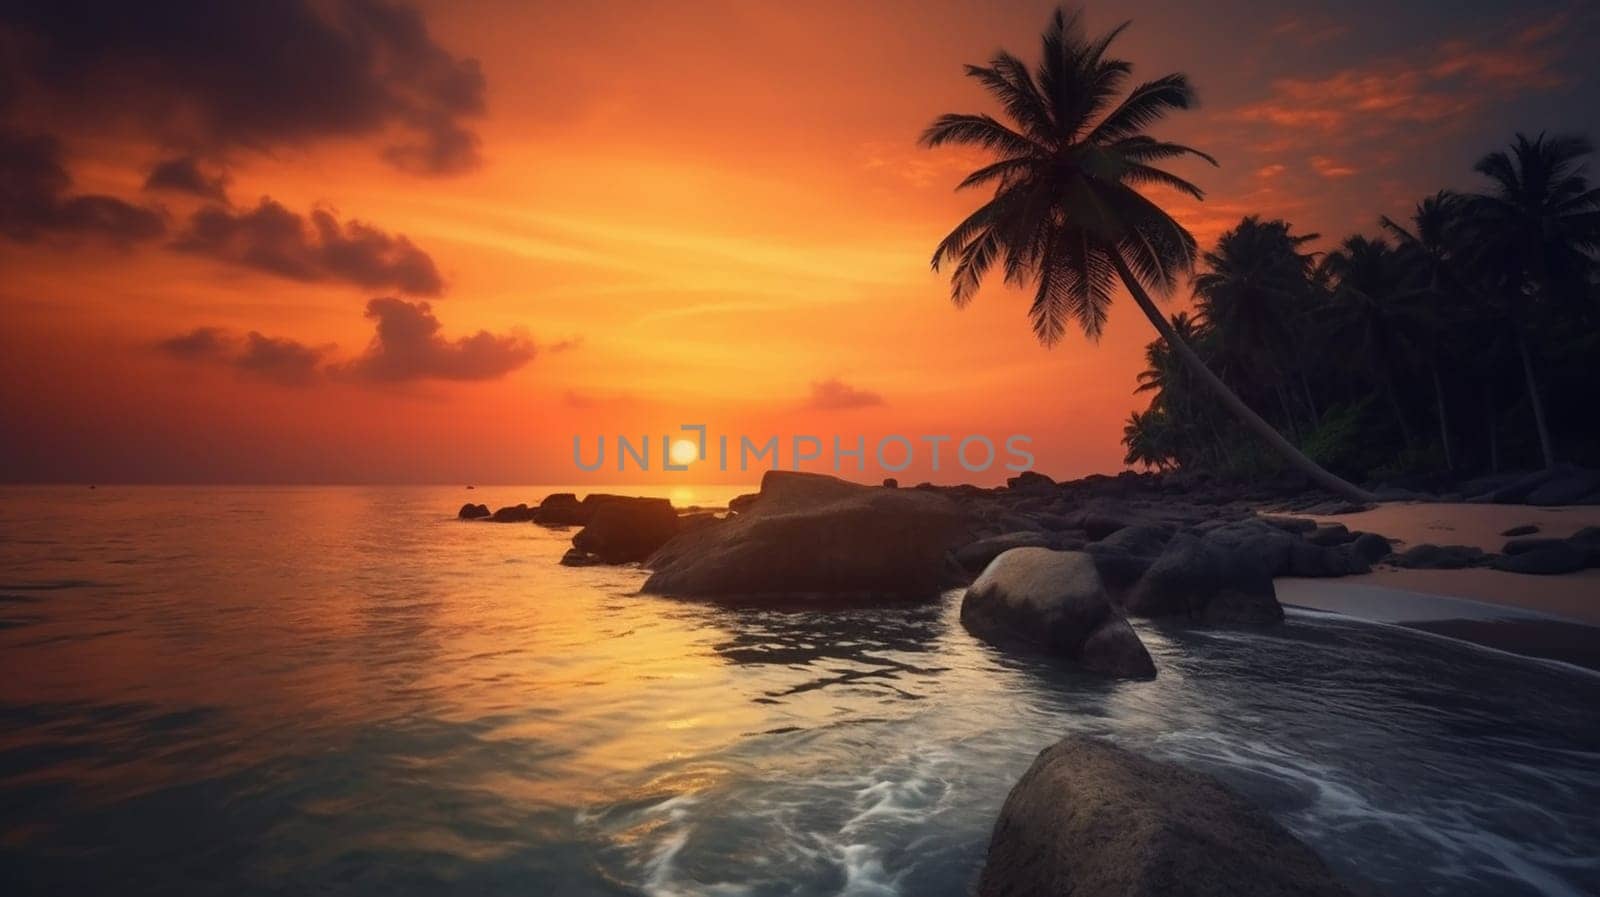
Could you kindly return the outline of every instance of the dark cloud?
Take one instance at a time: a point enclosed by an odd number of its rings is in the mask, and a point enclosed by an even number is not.
[[[237,212],[219,207],[208,207],[195,212],[185,232],[172,244],[179,251],[215,258],[304,282],[342,280],[369,289],[394,289],[411,294],[436,295],[442,291],[443,283],[431,258],[402,235],[393,235],[356,220],[341,224],[330,212],[314,210],[308,219],[265,197],[255,209]]]
[[[812,382],[808,407],[819,410],[836,410],[866,407],[885,404],[883,398],[877,393],[852,387],[836,377],[827,380]]]
[[[175,358],[183,360],[213,360],[225,357],[231,349],[234,340],[226,331],[215,327],[199,327],[189,332],[157,342],[157,349]]]
[[[25,242],[52,236],[96,236],[122,245],[156,237],[165,230],[165,220],[159,212],[106,195],[70,194],[72,181],[64,166],[64,152],[58,139],[48,135],[29,135],[0,128],[0,236]]]
[[[244,376],[292,387],[307,386],[318,380],[323,359],[333,350],[332,346],[313,347],[291,339],[267,336],[252,330],[242,340],[229,331],[215,327],[200,327],[191,331],[160,341],[155,345],[158,351],[181,361],[217,364],[231,368]]]
[[[312,347],[290,339],[267,337],[253,330],[247,336],[244,351],[233,360],[233,365],[245,374],[288,386],[301,386],[310,384],[316,378],[321,361],[329,349],[325,347]]]
[[[438,175],[468,169],[478,164],[478,137],[462,122],[483,112],[484,80],[476,60],[457,58],[434,41],[419,11],[383,0],[161,0],[133,3],[100,0],[53,0],[47,3],[0,4],[0,94],[13,94],[12,102],[79,117],[79,124],[130,126],[180,150],[225,153],[236,148],[268,149],[326,138],[381,137],[389,140],[383,155],[398,167]]]
[[[440,336],[441,325],[426,301],[413,303],[395,298],[377,298],[368,303],[366,316],[376,321],[376,334],[363,355],[339,368],[335,373],[352,379],[379,382],[398,382],[425,379],[469,381],[496,379],[527,364],[537,354],[533,342],[521,336],[492,334],[486,331],[453,340]]]
[[[207,175],[201,170],[198,160],[190,155],[159,161],[152,169],[143,185],[146,190],[160,190],[184,193],[223,203],[227,203],[226,188],[228,179],[225,174]]]

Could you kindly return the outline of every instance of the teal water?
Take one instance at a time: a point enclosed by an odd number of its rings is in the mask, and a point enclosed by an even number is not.
[[[644,574],[635,569],[557,566],[570,532],[453,520],[460,503],[537,501],[541,488],[0,488],[0,894],[965,895],[971,886],[999,803],[1037,751],[1069,731],[1088,731],[1216,775],[1260,802],[1347,877],[1388,895],[1600,893],[1600,678],[1392,628],[1303,614],[1268,632],[1139,627],[1161,670],[1156,681],[1111,683],[998,653],[971,638],[957,622],[958,594],[922,607],[817,613],[728,609],[635,594]],[[735,489],[677,498],[713,504]]]

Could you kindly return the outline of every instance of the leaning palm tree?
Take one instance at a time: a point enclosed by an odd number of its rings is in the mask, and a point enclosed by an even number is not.
[[[1058,9],[1042,36],[1042,58],[1036,72],[1010,53],[998,52],[987,66],[968,66],[966,71],[1002,103],[1010,125],[986,114],[945,114],[921,135],[924,145],[966,144],[992,151],[998,158],[968,175],[957,189],[993,184],[994,195],[961,223],[935,248],[933,269],[950,262],[952,298],[958,307],[968,303],[989,271],[998,264],[1007,284],[1035,289],[1030,315],[1036,337],[1047,346],[1059,341],[1069,322],[1076,322],[1090,339],[1098,339],[1119,280],[1167,343],[1232,412],[1294,465],[1323,487],[1364,501],[1373,497],[1311,461],[1233,393],[1174,332],[1149,293],[1168,294],[1192,269],[1197,251],[1193,236],[1137,188],[1164,187],[1200,199],[1201,188],[1155,163],[1187,156],[1216,161],[1197,149],[1147,136],[1143,130],[1172,110],[1188,109],[1197,102],[1186,75],[1170,74],[1139,85],[1118,100],[1133,65],[1106,54],[1125,24],[1092,41],[1085,35],[1079,14]]]
[[[1479,268],[1498,288],[1501,310],[1515,338],[1545,466],[1555,465],[1555,456],[1527,337],[1531,320],[1539,311],[1586,295],[1586,274],[1600,245],[1600,188],[1592,188],[1586,177],[1585,160],[1595,147],[1581,136],[1528,137],[1518,133],[1509,153],[1502,150],[1488,154],[1474,168],[1492,182],[1490,191],[1470,197],[1471,224],[1479,251]]]

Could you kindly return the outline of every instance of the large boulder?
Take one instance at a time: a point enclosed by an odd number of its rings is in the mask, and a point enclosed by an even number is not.
[[[596,505],[586,526],[575,535],[572,541],[575,548],[606,563],[614,564],[645,560],[677,533],[679,526],[678,515],[668,500],[651,498],[625,498],[613,496]]]
[[[961,621],[974,634],[997,645],[1021,647],[1068,659],[1091,671],[1115,676],[1148,677],[1156,675],[1153,662],[1136,634],[1110,601],[1091,557],[1083,552],[1061,552],[1043,548],[1030,547],[1012,549],[996,557],[966,591],[961,608]]]
[[[1098,739],[1071,736],[1043,751],[1011,791],[996,822],[976,892],[981,897],[1348,897],[1350,893],[1314,853],[1260,809],[1210,776],[1151,760]]]
[[[458,512],[458,518],[464,520],[475,520],[489,517],[491,513],[487,506],[483,504],[466,503],[462,505]]]
[[[1144,617],[1185,616],[1198,621],[1221,623],[1268,623],[1281,621],[1284,615],[1275,593],[1271,572],[1261,557],[1187,534],[1179,534],[1169,541],[1161,555],[1125,596],[1124,605],[1129,614]]]
[[[927,599],[966,580],[949,553],[970,541],[959,507],[947,497],[930,491],[869,487],[818,474],[770,471],[763,478],[761,492],[728,519],[680,533],[648,560],[653,572],[642,587],[645,592],[696,597],[745,598],[860,599]]]

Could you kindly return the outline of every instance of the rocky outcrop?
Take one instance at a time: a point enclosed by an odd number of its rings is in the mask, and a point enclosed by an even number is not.
[[[573,493],[556,493],[548,496],[542,501],[534,515],[534,522],[547,526],[559,526],[582,525],[588,522],[589,513],[593,510],[592,506],[586,509]]]
[[[458,519],[467,520],[475,520],[489,517],[491,513],[488,507],[483,504],[466,503],[462,505],[458,512]]]
[[[645,592],[697,597],[835,599],[843,598],[926,599],[965,580],[949,553],[971,540],[959,510],[953,501],[932,491],[869,487],[818,474],[770,471],[763,478],[760,494],[740,504],[729,518],[682,533],[661,547],[646,565],[654,571],[642,587]]]
[[[1109,589],[1119,592],[1131,586],[1141,578],[1161,554],[1173,532],[1172,527],[1147,524],[1132,524],[1118,529],[1099,541],[1086,546],[1085,550],[1094,558],[1099,574]]]
[[[1019,647],[1070,660],[1089,671],[1123,677],[1154,677],[1155,665],[1134,631],[1114,607],[1102,583],[1092,558],[1083,552],[1060,552],[1044,548],[1028,547],[1009,550],[996,557],[966,591],[961,606],[961,621],[974,635],[1004,647]]]
[[[1494,557],[1490,562],[1490,566],[1498,570],[1515,573],[1537,575],[1555,575],[1576,572],[1587,567],[1586,553],[1581,549],[1561,540],[1542,540],[1550,543],[1526,550]]]
[[[527,505],[518,503],[518,505],[499,508],[488,518],[491,522],[502,523],[515,523],[532,521],[535,512]]]
[[[1182,616],[1208,623],[1269,623],[1281,621],[1284,615],[1263,557],[1184,533],[1171,538],[1156,561],[1128,592],[1122,603],[1130,615],[1148,617]]]
[[[678,532],[679,518],[669,501],[662,499],[609,496],[595,504],[586,526],[573,537],[573,547],[605,563],[614,564],[645,560]]]
[[[965,570],[975,574],[979,573],[1000,554],[1013,548],[1028,547],[1052,547],[1052,535],[1042,531],[1031,530],[1006,533],[977,540],[964,546],[956,552],[955,558]]]
[[[987,858],[975,892],[981,897],[1294,897],[1352,897],[1320,859],[1259,808],[1209,776],[1146,758],[1101,740],[1072,735],[1042,752],[1008,795],[992,833]]]

